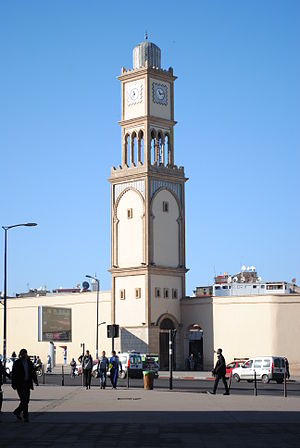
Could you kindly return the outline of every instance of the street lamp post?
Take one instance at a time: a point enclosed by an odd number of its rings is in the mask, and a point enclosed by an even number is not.
[[[10,229],[23,226],[28,227],[32,227],[37,226],[37,223],[24,223],[8,226],[1,226],[5,233],[4,244],[4,282],[3,301],[4,309],[3,332],[3,359],[4,365],[3,382],[6,382],[6,377],[5,373],[6,369],[7,344],[7,233]]]
[[[100,283],[99,279],[95,277],[90,275],[86,275],[86,279],[87,278],[91,279],[97,282],[97,290],[96,309],[96,359],[98,359],[98,336],[99,318],[99,295]]]

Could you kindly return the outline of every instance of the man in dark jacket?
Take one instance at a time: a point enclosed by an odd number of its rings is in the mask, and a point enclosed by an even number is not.
[[[33,365],[28,356],[26,349],[22,349],[19,354],[19,359],[16,360],[13,366],[11,378],[12,378],[12,388],[17,391],[20,399],[20,403],[18,407],[13,411],[13,413],[17,419],[21,420],[20,412],[23,412],[23,418],[25,422],[28,422],[28,407],[30,399],[30,390],[33,390],[33,381],[38,387],[38,382],[36,372]]]
[[[92,357],[89,352],[89,350],[86,350],[86,354],[85,355],[82,359],[82,371],[84,376],[85,384],[87,390],[91,388],[91,381],[93,365],[93,361]]]
[[[216,363],[215,367],[212,372],[215,377],[214,387],[213,390],[212,394],[216,394],[217,389],[220,379],[222,379],[225,388],[225,392],[224,395],[229,395],[229,390],[226,379],[226,364],[224,356],[222,354],[222,349],[219,348],[217,351],[217,355],[218,359]]]

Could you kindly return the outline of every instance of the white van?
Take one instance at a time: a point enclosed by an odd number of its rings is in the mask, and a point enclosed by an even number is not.
[[[124,379],[127,375],[128,369],[129,366],[129,374],[130,378],[142,378],[143,376],[143,369],[142,358],[140,354],[140,353],[132,351],[133,352],[118,353],[119,360],[122,366],[122,372],[120,372],[120,377]]]
[[[284,379],[284,375],[286,371],[285,361],[285,357],[275,356],[260,356],[248,360],[239,367],[233,369],[231,374],[233,378],[237,383],[241,380],[246,380],[251,383],[254,379],[254,372],[256,372],[256,378],[264,383],[269,383],[270,380],[274,380],[278,383],[282,383]]]

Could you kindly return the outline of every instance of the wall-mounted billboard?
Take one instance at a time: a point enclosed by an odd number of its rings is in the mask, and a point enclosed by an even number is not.
[[[69,308],[60,308],[56,307],[40,306],[38,309],[38,341],[58,341],[71,342],[72,338],[72,327],[71,314],[72,310]]]

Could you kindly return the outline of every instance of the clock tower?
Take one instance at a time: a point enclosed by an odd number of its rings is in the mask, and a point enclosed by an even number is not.
[[[185,296],[185,202],[184,189],[186,180],[183,167],[176,165],[174,159],[174,82],[176,78],[171,67],[167,70],[161,69],[161,50],[147,39],[133,49],[133,69],[127,70],[123,67],[119,78],[121,85],[121,164],[111,169],[110,179],[111,189],[111,257],[112,323],[120,325],[120,337],[115,340],[115,348],[121,351],[135,350],[144,353],[159,353],[161,368],[168,368],[168,330],[176,328],[178,342],[181,322],[180,299]],[[176,348],[176,357],[182,356],[179,342]]]

